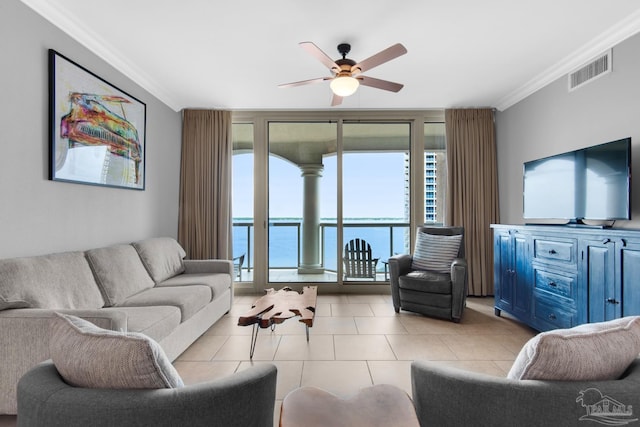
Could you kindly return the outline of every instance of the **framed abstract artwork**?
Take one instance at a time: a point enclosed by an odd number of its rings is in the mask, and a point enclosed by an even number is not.
[[[49,108],[50,150],[50,180],[141,190],[145,189],[146,108],[145,104],[52,49],[49,49]]]

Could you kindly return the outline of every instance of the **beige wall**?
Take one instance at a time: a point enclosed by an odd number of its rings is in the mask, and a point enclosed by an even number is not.
[[[612,72],[597,79],[572,92],[568,92],[566,75],[513,106],[497,114],[498,173],[501,223],[522,224],[522,170],[524,162],[551,155],[627,137],[632,137],[632,176],[632,219],[628,221],[616,221],[615,227],[640,228],[640,54],[640,33],[613,48]]]
[[[147,92],[17,0],[1,0],[0,5],[0,51],[1,55],[0,80],[2,99],[0,103],[0,258],[82,249],[161,235],[177,236],[177,224],[180,144],[181,116]],[[100,76],[117,87],[147,104],[146,191],[137,191],[48,181],[48,91],[47,52],[50,47]]]

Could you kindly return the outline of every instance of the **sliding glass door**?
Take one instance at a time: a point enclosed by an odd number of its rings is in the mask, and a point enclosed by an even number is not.
[[[387,272],[387,261],[390,256],[403,250],[407,231],[409,226],[410,204],[410,157],[411,128],[409,123],[353,123],[345,122],[343,126],[342,177],[342,236],[343,278],[345,282],[372,282],[388,280]]]
[[[325,170],[326,158],[335,157],[337,144],[336,122],[269,122],[268,129],[269,160],[268,165],[268,282],[336,282],[336,272],[326,268],[326,263],[335,264],[335,251],[331,260],[322,257],[323,237],[323,219],[336,218],[336,170]]]
[[[386,262],[389,256],[402,250],[409,222],[409,158],[411,134],[409,123],[269,122],[268,127],[269,154],[268,191],[269,216],[268,223],[268,260],[269,282],[384,282]]]
[[[237,279],[256,290],[293,284],[319,284],[327,289],[339,291],[345,286],[388,286],[388,258],[394,254],[410,252],[416,225],[424,223],[442,223],[444,216],[444,198],[446,182],[446,156],[444,146],[444,124],[438,120],[426,121],[427,115],[416,114],[412,119],[380,119],[381,114],[359,114],[357,119],[351,118],[354,114],[314,113],[253,113],[249,119],[237,120],[233,128],[234,156],[234,187],[233,200],[234,234],[233,242],[235,262],[241,264]],[[359,116],[373,116],[367,120]]]

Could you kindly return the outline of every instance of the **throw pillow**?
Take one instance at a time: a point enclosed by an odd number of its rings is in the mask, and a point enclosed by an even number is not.
[[[613,380],[620,377],[640,352],[640,316],[631,316],[604,322],[585,324],[569,329],[559,329],[541,333],[527,342],[518,355],[507,377],[513,379],[580,381]]]
[[[129,297],[146,289],[152,288],[155,284],[142,262],[135,248],[130,245],[117,245],[108,247],[87,250],[86,256],[96,279],[97,284],[103,294],[106,307],[117,305]]]
[[[59,373],[68,384],[79,387],[109,389],[143,389],[176,388],[183,386],[181,378],[166,356],[163,350],[155,341],[141,333],[126,333],[102,329],[87,321],[74,316],[56,313],[50,324],[50,355]]]
[[[182,273],[185,271],[183,260],[186,255],[185,251],[175,239],[169,238],[152,238],[141,241],[132,243],[139,255],[143,263],[156,284]]]
[[[0,310],[17,308],[84,309],[102,308],[105,303],[83,252],[67,252],[38,256],[17,258],[0,260]]]
[[[451,268],[451,264],[458,254],[460,245],[462,239],[462,235],[441,235],[427,234],[418,230],[412,261],[412,269],[434,271],[442,273],[449,273]]]

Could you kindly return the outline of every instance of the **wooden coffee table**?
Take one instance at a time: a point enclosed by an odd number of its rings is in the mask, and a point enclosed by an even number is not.
[[[257,300],[253,305],[250,311],[239,317],[238,326],[246,326],[253,325],[250,352],[250,358],[252,359],[254,352],[258,334],[260,328],[265,328],[269,327],[273,330],[276,324],[282,323],[286,320],[296,316],[300,316],[299,321],[305,324],[307,341],[309,341],[309,328],[313,326],[313,322],[315,314],[317,295],[317,286],[305,286],[301,294],[288,287],[283,288],[277,291],[272,288],[266,290],[266,294]]]

